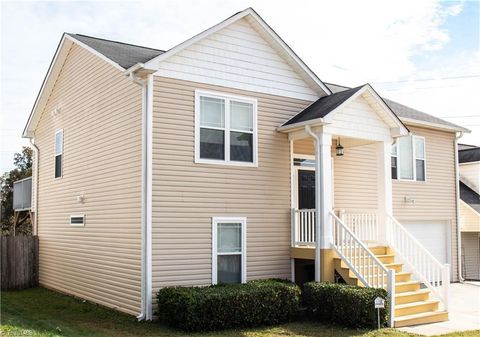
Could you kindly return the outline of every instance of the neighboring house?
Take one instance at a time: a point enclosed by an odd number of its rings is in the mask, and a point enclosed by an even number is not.
[[[460,189],[460,218],[462,261],[462,277],[468,280],[480,280],[480,188],[480,147],[459,144],[459,167]]]
[[[342,280],[346,282],[388,288],[391,294],[396,291],[392,325],[399,326],[447,319],[448,279],[459,280],[456,204],[456,137],[468,130],[391,101],[384,101],[368,83],[352,89],[323,83],[250,7],[166,52],[77,34],[64,34],[23,134],[32,139],[36,147],[34,203],[40,240],[40,284],[146,319],[152,319],[152,296],[160,287],[176,285],[203,285],[266,278],[291,279],[301,283],[307,280]]]

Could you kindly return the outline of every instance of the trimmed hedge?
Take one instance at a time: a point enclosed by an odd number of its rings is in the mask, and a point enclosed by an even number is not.
[[[159,320],[165,324],[179,328],[186,331],[208,331],[232,328],[245,328],[282,323],[290,320],[298,313],[300,302],[300,288],[292,283],[280,280],[259,280],[249,282],[245,284],[224,284],[205,287],[166,287],[159,290],[157,294],[158,314]]]
[[[374,307],[374,301],[376,297],[381,297],[387,300],[388,294],[386,290],[375,288],[367,288],[341,284],[336,284],[325,282],[320,283],[314,282],[304,284],[302,299],[308,314],[312,319],[327,323],[334,323],[350,327],[359,328],[369,328],[377,326],[377,311]],[[380,322],[382,326],[387,326],[388,300],[384,309],[380,309]]]

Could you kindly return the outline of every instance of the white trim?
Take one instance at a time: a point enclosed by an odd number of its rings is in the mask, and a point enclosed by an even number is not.
[[[235,166],[258,167],[258,132],[257,109],[257,99],[254,98],[217,92],[196,89],[195,92],[195,146],[195,163],[202,164],[230,165]],[[221,160],[200,158],[200,100],[201,96],[221,99],[225,101],[225,105],[224,128],[207,127],[205,128],[223,130],[224,134],[225,144],[224,142],[225,153],[224,155],[225,159]],[[253,150],[252,156],[253,162],[243,162],[230,160],[230,131],[236,131],[230,128],[230,101],[232,100],[247,103],[253,105],[253,130],[252,132],[240,130],[242,132],[251,133],[253,138],[252,142]]]
[[[428,128],[442,130],[444,131],[457,132],[471,133],[471,130],[458,126],[452,126],[441,124],[430,122],[409,118],[403,117],[399,117],[402,121],[403,122],[410,125],[415,125],[422,126]]]
[[[412,134],[407,135],[409,136],[400,137],[396,140],[406,137],[411,137],[412,153],[412,159],[411,157],[413,168],[413,179],[403,178],[400,177],[400,169],[401,153],[400,148],[398,145],[398,141],[393,144],[392,147],[395,146],[397,151],[396,156],[390,155],[397,158],[397,178],[393,180],[410,182],[427,183],[427,165],[426,142],[426,137]],[[416,138],[423,139],[424,158],[418,158],[420,160],[424,160],[424,180],[417,180],[416,163],[417,158],[416,151],[415,140]]]
[[[117,69],[123,72],[126,70],[122,67],[120,65],[104,55],[75,38],[68,34],[65,34],[65,37],[70,40],[77,44],[88,51],[92,53],[106,62],[113,66]]]
[[[63,173],[64,153],[64,130],[63,128],[56,131],[54,137],[54,158],[53,162],[54,166],[54,180],[60,179],[63,177]],[[59,133],[63,134],[62,135],[62,149],[61,153],[57,153],[56,144],[56,138]],[[58,177],[55,176],[56,172],[56,157],[60,155],[61,157],[61,163],[60,170],[61,168],[60,176]]]
[[[247,268],[246,264],[247,262],[246,255],[247,257],[247,217],[225,217],[222,216],[218,217],[212,217],[212,284],[218,284],[217,256],[220,254],[217,252],[217,231],[219,223],[241,223],[241,238],[242,242],[241,253],[220,253],[222,255],[241,255],[241,282],[246,284],[247,280],[247,274],[246,276]]]
[[[70,226],[75,227],[85,227],[85,214],[71,214],[70,217]],[[82,218],[83,222],[80,224],[72,223],[72,218]]]
[[[146,320],[153,320],[152,309],[152,298],[153,294],[152,279],[152,233],[153,211],[153,205],[152,201],[153,193],[153,160],[152,162],[153,151],[153,75],[149,74],[147,78],[147,90],[146,121],[146,138],[147,144],[146,149],[147,153],[146,158],[146,220],[146,289],[146,307],[145,316]]]
[[[246,9],[217,24],[185,41],[179,44],[162,54],[146,62],[144,67],[147,69],[158,69],[158,64],[162,61],[179,52],[208,36],[243,18],[248,16],[255,20],[264,31],[271,36],[278,45],[284,51],[286,56],[297,65],[316,86],[321,89],[322,93],[331,94],[330,89],[320,80],[316,74],[311,71],[308,67],[276,33],[253,9],[249,7]]]

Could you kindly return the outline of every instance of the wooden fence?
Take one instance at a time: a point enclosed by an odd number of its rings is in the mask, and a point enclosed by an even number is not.
[[[1,282],[1,290],[22,289],[33,287],[38,285],[38,236],[0,236],[1,267],[1,272],[0,276]]]

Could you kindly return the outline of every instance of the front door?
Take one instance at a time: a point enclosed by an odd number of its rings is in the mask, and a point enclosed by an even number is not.
[[[315,209],[315,171],[311,170],[298,170],[298,209]]]

